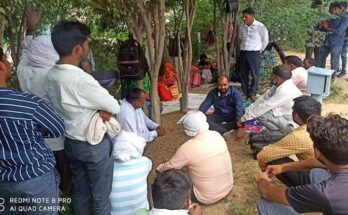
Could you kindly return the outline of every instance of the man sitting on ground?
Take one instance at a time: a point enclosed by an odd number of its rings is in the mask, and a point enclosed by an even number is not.
[[[125,215],[134,214],[134,212],[141,208],[149,209],[147,186],[147,181],[148,175],[152,168],[152,164],[151,160],[144,156],[142,156],[146,143],[145,139],[132,132],[122,131],[117,137],[113,139],[114,144],[113,153],[114,163],[113,182],[112,191],[110,197],[112,208],[111,215]]]
[[[285,134],[290,133],[297,125],[293,121],[292,117],[292,113],[293,99],[302,95],[301,91],[295,86],[291,79],[291,73],[290,68],[286,65],[280,65],[273,68],[271,76],[271,82],[273,86],[257,99],[254,103],[250,105],[248,109],[242,118],[243,123],[248,120],[259,118],[263,123],[268,130],[277,130],[281,131]]]
[[[300,127],[295,129],[289,134],[277,142],[273,144],[266,146],[258,153],[257,158],[259,165],[262,170],[266,169],[267,164],[276,164],[290,162],[294,161],[288,156],[295,155],[300,160],[310,159],[314,157],[313,150],[313,143],[306,129],[307,128],[306,124],[309,117],[313,115],[321,115],[321,103],[312,98],[308,96],[302,96],[294,99],[293,114],[293,119]],[[304,184],[308,176],[307,172],[302,171],[298,172],[289,172],[279,175],[278,179],[288,186],[296,186],[302,184]]]
[[[297,87],[303,94],[307,94],[307,84],[308,74],[307,70],[303,67],[303,63],[301,59],[299,57],[292,55],[285,57],[285,64],[289,66],[291,70],[292,76],[291,78],[293,82]]]
[[[210,130],[214,130],[218,132],[222,135],[227,132],[240,126],[240,120],[245,112],[242,98],[241,94],[237,89],[232,86],[229,86],[228,79],[226,76],[222,75],[217,78],[217,84],[216,88],[211,90],[199,108],[200,112],[206,113],[209,108],[213,105],[215,111],[211,114],[206,114]]]
[[[188,215],[186,214],[195,215],[202,215],[202,211],[197,203],[192,204],[191,197],[192,187],[192,183],[190,178],[186,172],[182,170],[175,169],[164,172],[158,173],[152,185],[152,195],[154,207],[150,211],[143,209],[137,211],[136,215]]]
[[[212,204],[226,197],[233,187],[233,176],[231,158],[224,138],[218,132],[208,130],[209,125],[208,125],[206,117],[202,112],[189,112],[179,120],[179,123],[183,123],[185,133],[193,138],[187,141],[178,149],[173,157],[167,162],[158,166],[157,170],[161,172],[171,169],[181,169],[185,166],[193,182],[192,200],[195,202],[199,202],[205,204]]]
[[[120,112],[117,117],[121,125],[123,130],[136,133],[141,136],[145,138],[146,142],[150,142],[154,140],[155,137],[161,136],[165,135],[165,129],[157,124],[147,117],[142,109],[146,100],[147,95],[145,91],[141,89],[137,88],[133,88],[128,91],[126,95],[126,98],[121,101]]]
[[[315,66],[315,60],[314,59],[310,57],[311,58],[305,58],[303,61],[303,66],[307,71],[310,67]]]
[[[262,197],[257,203],[258,210],[261,215],[268,214],[297,214],[311,212],[321,212],[327,214],[348,214],[347,194],[348,190],[348,120],[336,115],[332,114],[326,117],[318,116],[313,116],[308,119],[307,125],[307,129],[313,142],[315,159],[308,160],[267,167],[265,172],[258,173],[255,177],[258,189]],[[300,185],[300,186],[285,188],[271,184],[271,176],[287,171],[296,170],[307,170],[312,168],[319,168],[310,170],[310,178],[311,184]],[[323,167],[328,169],[330,174],[323,169],[318,169]]]

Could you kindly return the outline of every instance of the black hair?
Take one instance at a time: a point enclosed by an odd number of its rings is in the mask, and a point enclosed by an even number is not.
[[[203,60],[208,58],[206,54],[201,54],[200,56],[200,60],[203,61]]]
[[[321,113],[322,108],[321,103],[309,96],[301,96],[294,99],[294,104],[292,108],[294,113],[295,113],[300,117],[303,122],[307,122],[308,118],[313,115],[320,115]]]
[[[310,65],[315,65],[316,62],[315,61],[313,58],[309,57],[310,58],[305,58],[303,62],[305,62],[307,60]]]
[[[331,114],[325,117],[316,115],[309,117],[307,125],[307,129],[313,142],[313,146],[319,150],[322,155],[324,155],[327,160],[337,165],[348,165],[348,120],[336,114]]]
[[[342,6],[340,2],[334,2],[330,3],[329,7],[330,9],[333,8],[341,8]]]
[[[2,61],[4,56],[4,53],[2,47],[0,47],[0,61]]]
[[[272,75],[273,74],[280,77],[285,80],[287,80],[291,79],[291,71],[289,66],[283,64],[281,65],[280,65],[273,67],[272,71]]]
[[[190,178],[188,174],[183,170],[174,169],[168,171],[159,173],[156,178],[152,186],[152,193],[153,203],[155,208],[160,209],[176,210],[181,209],[186,199],[191,197],[192,183]]]
[[[243,14],[255,15],[255,11],[252,7],[248,7],[246,8],[242,11],[242,15]]]
[[[140,98],[143,92],[145,95],[146,93],[147,92],[142,89],[138,88],[133,88],[127,91],[129,92],[126,93],[126,97],[125,97],[128,102],[130,103],[135,100],[140,99]]]
[[[62,21],[55,25],[53,29],[51,37],[52,42],[55,49],[61,58],[62,57],[63,57],[71,55],[74,47],[75,46],[79,44],[83,44],[88,38],[90,34],[90,30],[86,25],[76,21]]]
[[[289,64],[292,64],[297,67],[303,67],[303,63],[301,59],[298,57],[294,55],[290,55],[285,57],[285,62]]]
[[[347,6],[347,2],[345,1],[341,1],[340,4],[341,4],[341,8],[345,8],[346,10]]]

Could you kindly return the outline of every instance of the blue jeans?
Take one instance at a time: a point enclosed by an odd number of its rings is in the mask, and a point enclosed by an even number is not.
[[[260,71],[261,55],[259,51],[241,51],[240,54],[240,73],[241,79],[242,89],[244,96],[248,97],[255,96],[257,92],[257,89],[260,77]],[[252,77],[251,83],[249,86],[249,73]]]
[[[273,215],[277,214],[292,215],[301,215],[298,213],[291,207],[269,201],[263,198],[261,198],[257,200],[257,207],[259,214],[264,215]],[[310,170],[310,179],[312,184],[320,183],[321,182],[329,178],[330,177],[330,173],[326,170],[317,168]]]
[[[55,170],[53,168],[52,170],[32,179],[24,181],[16,182],[0,182],[0,214],[13,215],[21,214],[32,215],[58,215],[58,184],[56,178]],[[52,208],[52,211],[46,211],[47,208]]]
[[[342,62],[342,66],[341,71],[342,74],[346,74],[347,72],[346,73],[347,59],[347,54],[348,42],[346,39],[342,48],[341,58]]]
[[[330,46],[321,46],[319,50],[319,55],[318,59],[317,64],[318,67],[325,68],[326,59],[330,53],[331,55],[331,69],[335,70],[337,72],[339,71],[340,67],[339,63],[341,54],[342,52],[342,46],[328,47]],[[334,73],[332,76],[333,80],[335,76],[335,74]]]
[[[100,144],[96,145],[91,145],[86,142],[66,138],[65,145],[65,151],[68,158],[72,174],[73,189],[72,187],[73,195],[73,202],[74,214],[78,215],[86,214],[90,214],[90,208],[93,208],[93,215],[110,215],[111,211],[111,205],[109,197],[112,189],[113,165],[113,161],[111,156],[112,148],[112,144],[106,134]],[[90,196],[92,199],[93,207],[90,207]]]

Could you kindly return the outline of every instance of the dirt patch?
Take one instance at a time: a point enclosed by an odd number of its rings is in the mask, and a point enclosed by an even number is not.
[[[256,201],[259,196],[254,183],[254,175],[259,169],[256,161],[252,158],[249,146],[245,144],[245,139],[237,141],[235,139],[235,133],[227,139],[227,144],[231,155],[233,167],[234,179],[235,179],[234,186],[230,194],[226,198],[215,204],[208,206],[203,206],[204,214],[211,215],[248,215],[257,214],[256,205]],[[181,126],[176,124],[182,115],[180,112],[175,112],[167,114],[161,116],[162,125],[166,128],[166,135],[157,139],[146,147],[145,151],[145,155],[151,159],[153,163],[153,169],[150,174],[149,181],[151,185],[155,177],[155,168],[160,164],[170,159],[181,144],[190,138],[185,135]],[[338,113],[348,118],[348,105],[348,101],[343,101],[347,104],[334,104],[328,103],[323,105],[323,114],[334,112]],[[212,84],[208,87],[196,88],[189,90],[193,93],[208,93],[213,86]]]

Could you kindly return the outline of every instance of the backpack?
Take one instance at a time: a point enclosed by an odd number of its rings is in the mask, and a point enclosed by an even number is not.
[[[134,39],[132,34],[129,34],[129,39],[123,42],[120,47],[118,55],[118,67],[120,72],[120,76],[122,79],[133,80],[139,80],[143,79],[145,75],[149,70],[149,68],[147,60],[144,54],[144,52],[137,40]]]
[[[247,144],[249,144],[253,155],[253,157],[256,161],[257,159],[257,154],[266,146],[276,142],[286,136],[287,135],[283,132],[278,130],[271,131],[267,130],[263,130],[265,131],[255,133],[253,132],[249,134],[249,140]]]

